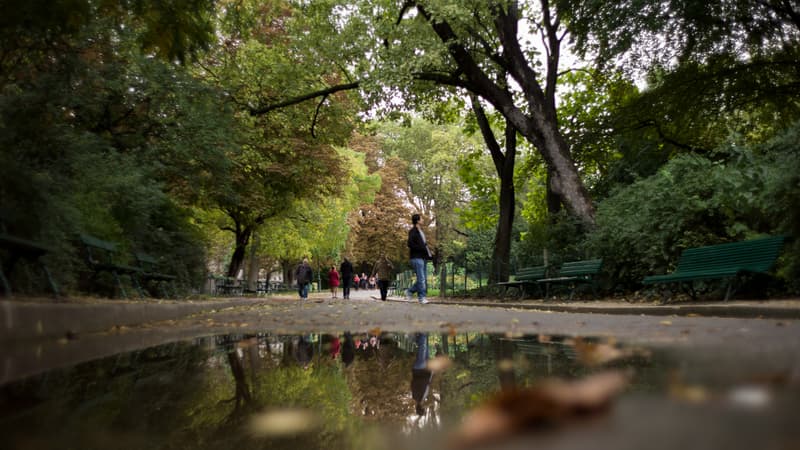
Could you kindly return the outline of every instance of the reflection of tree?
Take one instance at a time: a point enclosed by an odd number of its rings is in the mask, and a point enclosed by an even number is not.
[[[235,397],[226,401],[228,402],[235,401],[235,413],[239,410],[242,405],[252,403],[252,397],[246,380],[245,373],[240,357],[235,350],[227,353],[228,362],[235,381]]]
[[[356,351],[356,360],[347,371],[347,383],[353,397],[352,412],[368,421],[395,424],[404,423],[405,419],[409,412],[409,406],[413,405],[408,388],[408,371],[413,359],[413,354],[402,351],[395,340],[391,340],[383,337],[379,349],[371,348]]]

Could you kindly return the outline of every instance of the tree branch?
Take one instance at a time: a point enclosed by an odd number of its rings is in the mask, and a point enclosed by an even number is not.
[[[478,99],[475,95],[471,95],[470,97],[474,114],[485,142],[489,150],[499,178],[502,174],[502,169],[504,165],[505,156],[502,151],[499,144],[496,139],[486,116],[485,112]]]
[[[253,116],[266,114],[267,113],[280,108],[297,104],[322,96],[327,96],[337,92],[356,89],[360,87],[360,81],[333,86],[296,97],[291,98],[280,102],[259,107],[251,107],[249,113]]]

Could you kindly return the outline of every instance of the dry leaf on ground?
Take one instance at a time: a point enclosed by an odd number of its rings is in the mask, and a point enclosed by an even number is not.
[[[462,424],[453,436],[451,443],[451,448],[465,448],[510,436],[546,425],[562,424],[583,416],[605,410],[610,405],[612,398],[625,388],[629,380],[629,375],[620,371],[610,371],[591,375],[578,381],[568,381],[557,379],[543,381],[535,386],[501,391],[467,414]]]

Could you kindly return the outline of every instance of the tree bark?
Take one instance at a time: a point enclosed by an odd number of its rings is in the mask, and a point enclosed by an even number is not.
[[[257,289],[259,270],[258,258],[256,252],[258,247],[260,247],[260,240],[257,233],[253,233],[253,245],[251,245],[249,262],[246,273],[247,287],[251,292],[255,292]]]
[[[511,237],[515,208],[514,172],[516,149],[516,130],[510,123],[506,122],[505,139],[506,150],[504,154],[496,139],[483,109],[476,97],[472,96],[472,107],[485,142],[490,152],[498,176],[500,180],[499,216],[492,256],[491,269],[489,275],[489,284],[508,280],[510,271],[510,257]]]
[[[496,262],[497,278],[493,280],[490,273],[489,283],[508,281],[510,270],[510,257],[511,241],[515,208],[514,170],[516,147],[516,129],[507,123],[505,132],[506,140],[506,151],[503,166],[498,172],[500,180],[499,215],[492,260]]]
[[[253,231],[253,228],[249,226],[243,226],[237,222],[233,231],[235,235],[235,247],[230,262],[227,274],[228,277],[236,277],[239,271],[242,267],[245,259],[247,246]]]

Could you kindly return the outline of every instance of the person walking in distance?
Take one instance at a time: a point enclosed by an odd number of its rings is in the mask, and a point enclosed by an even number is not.
[[[295,278],[297,282],[299,297],[300,295],[301,300],[306,300],[308,297],[308,289],[313,277],[313,272],[309,264],[307,258],[303,258],[302,262],[297,267],[295,271]]]
[[[340,266],[340,277],[342,285],[342,293],[344,299],[350,299],[350,289],[353,277],[353,267],[350,261],[345,257],[343,261]]]
[[[373,266],[372,276],[377,278],[377,282],[380,292],[380,298],[383,302],[387,300],[388,289],[393,268],[393,264],[392,263],[385,254],[385,252],[381,251],[380,256]]]
[[[333,265],[330,268],[328,276],[329,276],[329,284],[331,292],[332,298],[335,299],[337,298],[337,293],[340,282],[340,277],[339,273]]]
[[[411,218],[413,227],[409,230],[407,244],[409,248],[410,259],[410,263],[416,275],[416,282],[410,289],[406,289],[406,296],[407,300],[411,300],[413,293],[417,293],[419,304],[428,304],[427,295],[427,261],[432,256],[427,244],[425,237],[420,224],[421,219],[419,214],[413,214]]]

